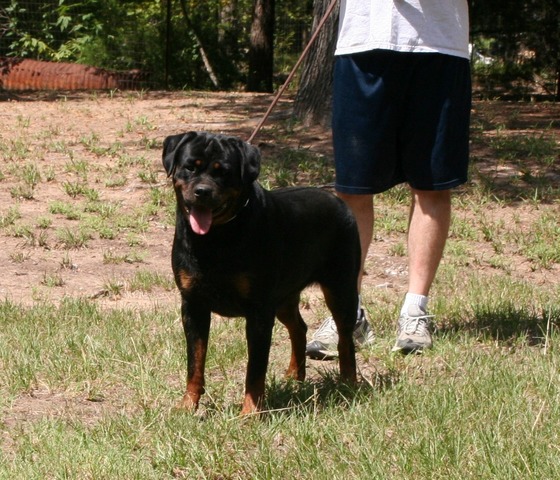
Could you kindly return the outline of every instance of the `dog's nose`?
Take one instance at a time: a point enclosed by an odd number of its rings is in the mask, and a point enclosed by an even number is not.
[[[200,199],[204,199],[210,197],[212,192],[211,188],[207,186],[199,185],[194,190],[194,194],[196,198]]]

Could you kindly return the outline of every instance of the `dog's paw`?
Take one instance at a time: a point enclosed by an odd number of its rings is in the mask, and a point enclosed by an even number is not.
[[[190,395],[186,394],[185,394],[181,400],[177,403],[175,408],[178,410],[184,411],[189,413],[193,413],[197,411],[199,402],[197,401],[199,400],[194,400]]]

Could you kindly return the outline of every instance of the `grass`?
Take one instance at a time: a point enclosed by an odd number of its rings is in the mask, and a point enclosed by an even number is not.
[[[558,373],[560,366],[559,189],[544,182],[558,174],[558,144],[551,141],[552,127],[535,127],[524,137],[513,129],[522,116],[518,108],[507,118],[482,109],[473,120],[473,162],[470,182],[453,196],[454,217],[446,252],[432,291],[431,310],[438,324],[434,349],[421,356],[403,357],[391,354],[396,316],[406,272],[408,191],[399,187],[376,198],[376,231],[368,270],[373,279],[362,298],[376,332],[376,344],[358,354],[361,384],[354,389],[338,383],[336,362],[308,362],[308,381],[299,384],[282,379],[288,361],[287,334],[279,324],[275,327],[267,385],[266,413],[259,417],[239,418],[247,356],[243,319],[213,319],[207,365],[207,390],[196,416],[176,410],[186,378],[185,348],[177,302],[117,304],[117,297],[146,298],[176,295],[168,265],[155,265],[152,257],[162,234],[173,226],[174,200],[164,172],[157,170],[157,118],[137,111],[121,118],[119,141],[105,138],[93,121],[90,130],[66,139],[63,129],[54,125],[34,134],[38,143],[32,148],[23,140],[38,123],[35,116],[15,113],[13,125],[22,136],[0,138],[0,172],[6,202],[0,209],[0,240],[16,245],[6,256],[6,268],[18,270],[24,283],[32,274],[25,269],[43,255],[55,258],[38,276],[31,305],[0,298],[0,479],[167,479],[308,479],[323,478],[346,479],[553,479],[560,474],[558,427],[560,412]],[[303,183],[331,185],[333,170],[327,157],[306,149],[283,146],[271,150],[263,166],[262,183],[271,187]],[[61,295],[52,301],[46,291],[58,296],[81,270],[85,258],[96,256],[106,269],[99,277],[100,296]],[[302,313],[316,325],[328,312],[311,290],[304,293]],[[10,188],[30,188],[31,198],[12,194]],[[58,192],[45,200],[42,189],[56,184]],[[126,105],[136,108],[142,99],[130,98]],[[124,188],[128,192],[125,201],[116,194]],[[60,108],[70,110],[68,99]],[[498,109],[500,105],[475,106]]]
[[[368,362],[378,370],[357,391],[340,387],[330,365],[322,375],[300,386],[272,378],[268,383],[268,414],[261,419],[240,419],[237,408],[242,389],[237,371],[243,370],[245,355],[241,321],[218,321],[214,326],[208,365],[209,381],[203,417],[186,415],[172,408],[181,394],[184,354],[176,311],[102,310],[92,302],[68,298],[58,308],[46,303],[27,310],[5,301],[0,307],[5,332],[0,337],[2,403],[14,409],[4,419],[4,429],[11,437],[9,452],[0,463],[3,478],[283,478],[287,471],[295,478],[501,478],[554,478],[557,471],[557,421],[560,414],[559,392],[556,386],[558,368],[557,335],[549,337],[549,348],[530,346],[522,332],[513,331],[507,344],[494,338],[480,339],[475,328],[444,332],[436,349],[423,357],[376,357],[379,352],[367,352]],[[525,316],[525,310],[511,311],[507,305],[489,305],[490,309],[476,313],[481,322],[491,322],[506,312],[512,321]],[[18,422],[18,404],[30,402],[28,422]],[[278,327],[274,338],[286,336]]]

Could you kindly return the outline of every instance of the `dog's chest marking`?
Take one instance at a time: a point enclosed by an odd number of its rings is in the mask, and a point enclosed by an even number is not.
[[[234,284],[235,288],[241,297],[246,299],[250,298],[251,292],[251,280],[248,275],[243,273],[240,273],[235,276],[234,280]]]
[[[193,286],[196,280],[195,276],[189,273],[188,271],[184,270],[180,270],[178,273],[178,282],[182,291],[189,291]]]
[[[233,290],[241,298],[246,299],[250,298],[252,291],[252,281],[250,276],[245,273],[240,273],[232,275],[225,274],[223,275],[205,275],[198,273],[193,273],[183,269],[177,273],[178,282],[180,289],[185,292],[191,291],[197,284],[209,284],[221,290]]]

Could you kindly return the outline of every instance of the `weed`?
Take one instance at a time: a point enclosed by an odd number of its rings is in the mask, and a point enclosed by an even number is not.
[[[21,214],[18,206],[11,206],[8,210],[6,214],[0,214],[0,228],[4,228],[8,226],[14,225],[15,221],[21,218]]]
[[[130,253],[118,254],[110,250],[103,252],[103,262],[106,264],[114,264],[131,263],[129,264],[138,263],[143,263],[144,261],[145,255],[135,252]]]
[[[72,198],[75,198],[80,195],[83,195],[87,189],[87,185],[80,181],[76,181],[74,182],[64,182],[62,186],[66,194]]]
[[[40,230],[38,234],[36,236],[36,242],[37,246],[44,248],[48,248],[48,233],[44,230]]]
[[[94,195],[96,197],[85,206],[84,211],[97,214],[103,219],[108,219],[114,217],[118,213],[120,206],[117,202],[104,202],[98,201],[98,195]]]
[[[106,181],[105,179],[105,186],[109,188],[117,188],[126,185],[127,181],[126,177],[124,176],[115,176],[111,175]]]
[[[45,180],[46,182],[50,182],[54,181],[56,177],[56,173],[54,168],[49,166],[45,169],[44,174]]]
[[[139,236],[134,233],[131,232],[127,234],[126,238],[126,242],[129,247],[135,247],[143,245],[143,240]]]
[[[107,295],[114,296],[118,296],[122,294],[124,290],[125,286],[123,283],[114,279],[113,279],[106,281],[103,285],[103,290]]]
[[[26,252],[18,251],[14,251],[9,254],[9,257],[13,263],[15,263],[19,264],[24,262],[30,258],[31,257],[30,253]]]
[[[75,270],[76,268],[75,264],[74,264],[72,259],[68,253],[69,252],[65,252],[63,257],[60,263],[60,267],[63,269],[68,270]]]
[[[24,140],[20,138],[14,139],[16,140],[11,140],[7,143],[0,143],[0,151],[5,159],[11,161],[19,162],[28,158],[30,152],[29,147],[29,143]]]
[[[82,213],[76,205],[65,202],[57,201],[53,201],[49,206],[49,213],[54,214],[58,214],[63,215],[66,219],[71,220],[78,220],[82,218]]]
[[[154,184],[157,183],[157,173],[153,171],[145,172],[146,171],[142,171],[138,173],[140,180],[144,183]]]
[[[15,186],[10,189],[10,193],[13,198],[20,198],[30,200],[34,198],[35,188],[41,180],[41,176],[37,164],[31,162],[27,162],[22,167],[17,169],[16,175],[22,183]]]
[[[87,247],[88,242],[92,237],[91,233],[82,229],[76,230],[66,227],[64,227],[57,230],[57,237],[63,248],[68,249],[77,249]]]
[[[34,230],[31,226],[27,225],[17,225],[12,228],[12,235],[17,238],[21,238],[25,240],[25,244],[29,246],[34,246],[36,242],[36,236]]]
[[[37,164],[28,162],[23,167],[20,175],[25,184],[30,186],[31,188],[35,188],[37,184],[41,181],[41,176]]]
[[[389,254],[393,256],[397,256],[402,257],[406,255],[406,247],[404,243],[402,242],[397,242],[391,246],[389,250]]]
[[[129,287],[131,291],[138,291],[149,292],[156,287],[160,287],[166,290],[174,290],[175,284],[172,278],[168,276],[164,276],[156,272],[155,272],[145,270],[136,272],[134,276],[129,283]]]
[[[17,186],[10,188],[10,194],[13,198],[18,199],[30,200],[34,198],[34,189],[28,185],[17,185]]]
[[[150,120],[144,115],[137,117],[134,122],[135,125],[147,130],[152,130],[156,129],[156,128]]]
[[[31,121],[30,117],[28,116],[25,117],[21,115],[18,115],[17,120],[17,124],[20,129],[27,129],[30,127]]]
[[[85,181],[87,180],[88,174],[90,167],[86,160],[76,160],[72,158],[66,163],[65,168],[65,172],[72,173],[76,175],[80,178]]]
[[[118,233],[112,228],[108,226],[103,226],[98,229],[99,238],[102,239],[109,240],[113,240],[117,237]]]
[[[42,280],[42,284],[48,287],[62,287],[65,283],[61,275],[57,273],[45,273]]]
[[[265,186],[268,188],[283,187],[302,184],[307,185],[317,186],[329,184],[333,182],[334,169],[331,161],[322,156],[318,156],[304,149],[294,149],[286,148],[277,153],[265,163],[263,163],[261,177]]]
[[[52,223],[52,218],[48,217],[41,217],[37,219],[36,227],[42,229],[47,229],[51,227]]]

